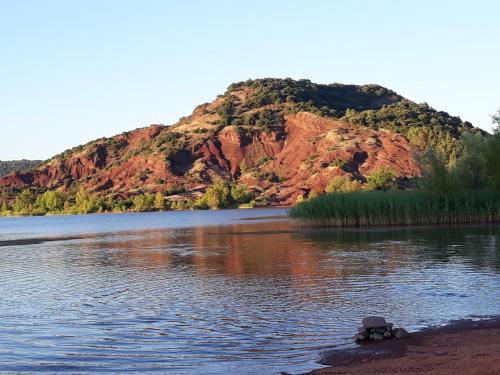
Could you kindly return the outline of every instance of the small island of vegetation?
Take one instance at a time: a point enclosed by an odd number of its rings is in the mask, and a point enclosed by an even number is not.
[[[390,171],[381,169],[369,177],[365,189],[356,181],[351,180],[348,176],[342,176],[335,179],[329,185],[329,193],[313,197],[300,203],[288,213],[290,217],[308,225],[344,227],[385,226],[492,223],[500,221],[500,110],[493,120],[497,125],[493,135],[469,134],[463,136],[460,142],[459,157],[448,162],[445,156],[434,148],[430,148],[418,158],[422,171],[422,176],[416,181],[414,189],[396,190],[396,176]]]

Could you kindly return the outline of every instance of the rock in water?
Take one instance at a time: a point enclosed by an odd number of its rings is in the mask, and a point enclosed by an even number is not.
[[[376,340],[383,340],[384,338],[381,334],[377,333],[374,333],[373,335],[373,339]]]
[[[365,336],[368,336],[369,334],[368,330],[363,327],[359,327],[358,329],[358,333]]]
[[[383,328],[375,328],[371,330],[374,334],[376,332],[383,335],[387,330],[385,327]]]
[[[395,328],[393,331],[394,337],[398,339],[401,339],[409,337],[409,333],[403,328]]]
[[[362,324],[365,329],[386,327],[387,325],[385,318],[376,316],[368,316],[370,317],[366,317],[362,320]]]
[[[391,338],[392,336],[391,332],[387,331],[383,334],[383,337],[387,339],[387,338]]]
[[[357,340],[359,341],[363,341],[367,339],[367,337],[361,334],[357,335]]]

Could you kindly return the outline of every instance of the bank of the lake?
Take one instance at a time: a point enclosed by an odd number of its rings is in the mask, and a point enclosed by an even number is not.
[[[328,375],[341,374],[350,375],[395,374],[408,375],[412,374],[441,375],[469,375],[500,374],[500,317],[481,320],[460,320],[441,327],[434,327],[415,332],[407,339],[396,339],[362,345],[354,349],[327,352],[323,353],[321,363],[333,366],[308,372],[308,375]]]

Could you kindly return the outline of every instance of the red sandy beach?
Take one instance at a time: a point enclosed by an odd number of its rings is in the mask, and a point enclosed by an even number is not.
[[[448,325],[443,327],[426,329],[412,334],[410,338],[398,340],[393,339],[378,343],[373,343],[362,345],[354,349],[341,351],[334,351],[323,353],[321,363],[333,366],[311,371],[309,375],[357,374],[361,375],[378,374],[401,374],[408,375],[412,374],[447,375],[492,375],[500,374],[500,317],[478,321],[464,320],[452,322]]]

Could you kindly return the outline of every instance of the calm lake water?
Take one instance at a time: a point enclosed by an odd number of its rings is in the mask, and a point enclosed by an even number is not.
[[[268,217],[285,214],[282,209],[237,210],[20,218],[0,218],[0,373],[77,373],[274,374],[284,370],[295,373],[319,367],[315,362],[320,351],[352,345],[351,337],[362,317],[371,314],[385,315],[398,326],[415,329],[464,317],[477,317],[500,314],[500,226],[476,227],[356,231],[294,229],[283,219]]]

